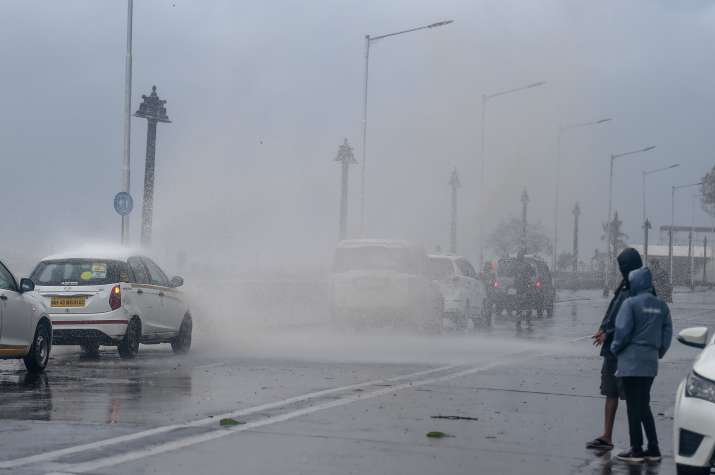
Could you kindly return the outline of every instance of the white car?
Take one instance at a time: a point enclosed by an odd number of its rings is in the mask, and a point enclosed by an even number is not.
[[[709,339],[707,327],[693,327],[681,331],[677,337],[680,342],[686,345],[704,349],[696,360],[690,373],[678,387],[674,413],[674,451],[678,474],[710,474],[710,469],[715,463],[715,337]]]
[[[190,349],[192,334],[192,318],[182,293],[178,288],[184,283],[182,277],[175,277],[170,280],[154,261],[136,252],[119,250],[114,252],[71,253],[47,257],[39,262],[32,274],[38,293],[50,310],[49,315],[54,328],[53,341],[54,345],[80,345],[86,354],[97,356],[100,345],[117,346],[121,358],[133,358],[138,352],[140,343],[149,344],[170,343],[175,353],[185,353]]]
[[[484,285],[470,262],[465,257],[449,255],[429,255],[430,275],[437,284],[444,298],[445,316],[459,327],[464,327],[471,319],[475,325],[478,318],[490,316],[488,312],[483,312],[486,294]],[[491,323],[488,319],[485,323]]]
[[[423,248],[404,241],[376,239],[359,239],[340,242],[336,250],[332,280],[332,312],[335,323],[365,323],[379,326],[404,324],[427,330],[439,328],[443,317],[443,298],[428,273],[428,258]]]
[[[33,280],[22,278],[19,284],[13,275],[1,261],[0,263],[0,359],[17,359],[22,358],[28,371],[33,372],[40,372],[44,370],[48,362],[52,343],[52,325],[48,315],[48,310],[40,298],[35,293]]]

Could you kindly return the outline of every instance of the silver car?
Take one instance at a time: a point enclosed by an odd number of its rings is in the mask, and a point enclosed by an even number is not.
[[[48,362],[52,343],[52,325],[48,315],[48,309],[34,291],[35,286],[32,280],[24,278],[19,282],[2,262],[0,262],[0,359],[23,359],[27,370],[31,372],[40,372],[44,370]]]

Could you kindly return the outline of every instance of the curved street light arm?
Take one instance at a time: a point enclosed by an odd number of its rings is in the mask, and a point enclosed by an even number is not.
[[[489,94],[482,95],[486,100],[494,98],[500,96],[522,91],[528,89],[538,87],[548,83],[545,81],[540,81],[524,86],[520,87]]]
[[[454,20],[447,20],[413,28],[392,33],[375,36],[368,36],[369,41],[374,41],[390,37],[404,34],[416,31],[435,28],[448,25],[454,22]]]

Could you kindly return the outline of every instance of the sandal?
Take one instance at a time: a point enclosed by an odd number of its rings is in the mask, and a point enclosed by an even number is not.
[[[591,441],[586,444],[586,448],[590,449],[609,450],[613,449],[614,445],[599,437]]]

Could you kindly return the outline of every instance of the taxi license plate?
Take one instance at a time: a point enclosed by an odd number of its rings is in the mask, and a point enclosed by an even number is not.
[[[516,295],[517,293],[516,289],[512,288],[509,288],[507,292],[509,296],[510,295]]]
[[[51,296],[51,307],[70,307],[74,308],[83,307],[86,305],[86,296]]]

